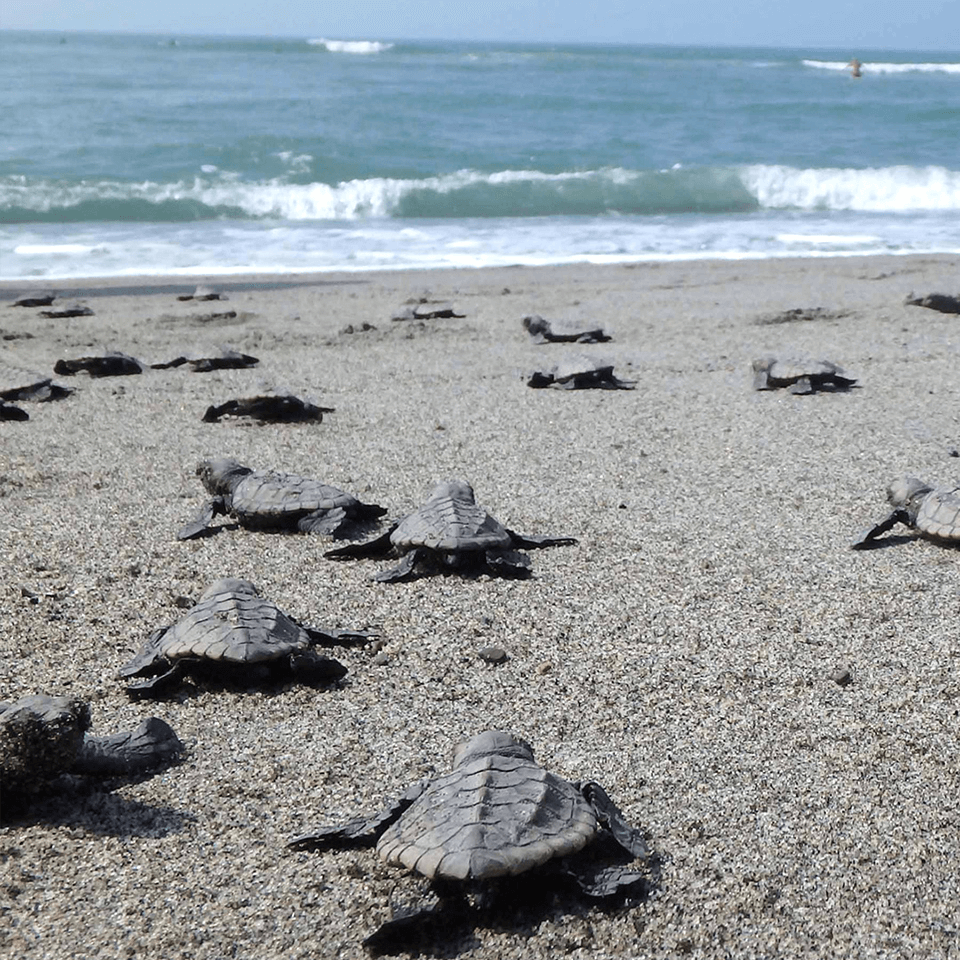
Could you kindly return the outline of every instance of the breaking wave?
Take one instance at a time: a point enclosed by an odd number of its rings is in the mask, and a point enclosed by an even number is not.
[[[362,54],[375,54],[391,49],[394,45],[390,43],[360,40],[356,41],[331,40],[323,38],[316,38],[307,40],[308,45],[323,46],[328,52],[335,53]]]
[[[897,166],[873,169],[801,169],[778,165],[755,165],[740,167],[712,167],[641,171],[620,168],[552,173],[529,170],[509,170],[491,173],[468,170],[422,179],[369,178],[336,183],[289,183],[284,177],[252,183],[218,171],[202,177],[170,183],[87,180],[75,182],[30,179],[24,176],[0,177],[0,222],[182,222],[211,219],[354,220],[373,218],[454,218],[740,213],[759,210],[846,211],[899,213],[960,210],[960,172],[940,167]]]
[[[960,75],[960,63],[940,62],[907,63],[885,62],[868,62],[861,63],[861,72],[882,74],[923,73],[944,73]],[[803,59],[803,65],[812,68],[839,71],[847,71],[850,67],[850,62]]]

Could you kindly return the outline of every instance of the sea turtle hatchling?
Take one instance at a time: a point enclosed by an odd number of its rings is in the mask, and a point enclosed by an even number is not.
[[[894,482],[887,488],[887,499],[894,509],[883,521],[860,534],[852,544],[856,550],[871,547],[877,539],[899,522],[918,531],[921,535],[947,545],[960,545],[960,486],[946,487],[933,487],[914,477],[905,477]]]
[[[56,298],[56,293],[49,290],[31,290],[20,295],[13,301],[12,306],[25,307],[35,307],[48,306],[52,305]]]
[[[306,682],[332,682],[342,678],[347,671],[338,661],[316,655],[312,649],[315,645],[354,644],[368,641],[373,633],[318,628],[302,625],[287,615],[270,601],[263,599],[251,581],[225,577],[211,584],[182,619],[174,624],[155,630],[135,657],[118,671],[118,678],[146,677],[128,684],[127,691],[135,695],[158,692],[178,682],[184,671],[219,674],[246,683],[259,680],[273,674],[290,674]]]
[[[534,371],[526,382],[530,388],[545,388],[549,387],[564,390],[599,389],[608,390],[633,390],[637,381],[627,381],[619,379],[614,373],[614,365],[604,363],[588,358],[569,358],[545,371]]]
[[[136,730],[97,738],[86,733],[91,723],[89,704],[77,698],[42,695],[28,696],[14,702],[0,703],[0,784],[7,793],[34,793],[55,778],[66,773],[100,776],[131,776],[173,760],[184,748],[173,730],[164,721],[154,717],[144,720]]]
[[[558,880],[573,880],[584,895],[598,899],[632,895],[642,899],[657,881],[658,863],[639,829],[630,826],[603,788],[593,781],[570,782],[546,770],[536,762],[530,745],[504,731],[486,730],[455,749],[453,771],[410,786],[399,799],[374,817],[363,817],[297,837],[289,843],[295,850],[371,845],[387,864],[405,867],[430,879],[444,896],[463,894],[465,887],[479,888],[500,878],[529,874],[525,887],[545,886]],[[408,914],[384,925],[367,942],[367,946],[389,947],[392,932],[412,920]]]
[[[317,480],[275,471],[256,471],[230,458],[201,461],[195,470],[205,489],[215,496],[201,508],[196,517],[179,531],[178,540],[192,539],[206,534],[214,517],[222,515],[235,517],[241,526],[249,529],[298,531],[339,537],[348,535],[357,525],[376,520],[386,514],[386,508],[373,504],[364,503],[345,491]]]
[[[797,395],[806,395],[821,391],[847,391],[857,383],[856,379],[848,377],[840,366],[830,361],[805,359],[781,360],[771,356],[753,360],[752,367],[754,375],[753,387],[759,391],[786,388],[789,393]]]
[[[521,535],[505,527],[477,504],[472,486],[461,480],[450,480],[437,485],[424,505],[395,524],[381,536],[367,542],[351,544],[326,552],[324,556],[334,559],[401,557],[399,565],[372,577],[375,581],[390,582],[414,579],[421,575],[421,570],[484,570],[506,576],[523,577],[529,574],[530,560],[517,547],[535,548],[576,544],[578,540],[568,537],[542,537]]]
[[[232,399],[221,404],[209,406],[202,417],[203,422],[217,422],[223,417],[247,417],[261,423],[274,422],[322,422],[324,413],[333,413],[336,409],[316,405],[293,395],[266,394],[253,397]]]
[[[600,327],[592,327],[587,324],[565,321],[548,320],[537,314],[523,316],[521,323],[533,341],[538,344],[555,343],[594,343],[607,342],[613,339]]]

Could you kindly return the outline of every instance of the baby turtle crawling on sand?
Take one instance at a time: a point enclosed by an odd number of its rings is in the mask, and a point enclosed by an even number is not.
[[[248,417],[262,423],[269,422],[299,422],[310,421],[321,422],[325,413],[335,412],[334,408],[321,407],[291,395],[276,395],[270,394],[247,398],[231,399],[222,404],[209,406],[202,418],[204,422],[216,422],[223,416],[240,417]]]
[[[174,732],[164,721],[154,717],[147,719],[134,731],[96,738],[86,734],[91,722],[89,705],[78,698],[35,695],[25,697],[13,703],[0,703],[0,784],[5,792],[32,794],[63,773],[102,776],[131,776],[173,760],[184,748]]]
[[[618,897],[644,899],[658,879],[658,862],[638,829],[631,827],[600,785],[592,781],[573,783],[554,775],[535,762],[531,746],[503,731],[487,730],[456,748],[452,773],[414,783],[396,802],[374,817],[360,818],[295,838],[290,845],[297,849],[372,846],[386,863],[405,867],[434,881],[434,891],[442,899],[396,915],[365,941],[365,945],[379,951],[398,947],[397,939],[433,916],[438,917],[444,900],[459,898],[471,890],[491,902],[489,881],[504,883],[503,878],[526,874],[523,887],[530,891],[573,881],[582,894],[597,901]]]
[[[534,342],[539,344],[565,342],[591,343],[608,342],[613,338],[606,334],[600,326],[592,328],[586,325],[569,322],[547,320],[539,315],[535,314],[522,317],[522,323]]]
[[[145,365],[135,358],[121,352],[113,351],[101,356],[83,357],[69,360],[61,359],[57,360],[54,367],[54,372],[59,375],[73,375],[82,371],[86,372],[92,377],[103,377],[133,375],[142,374]]]
[[[315,628],[299,624],[269,601],[262,598],[254,585],[245,579],[224,578],[211,584],[194,607],[178,623],[153,631],[139,654],[117,672],[121,679],[145,675],[147,679],[128,684],[127,691],[134,694],[154,693],[177,683],[186,669],[194,673],[234,674],[241,683],[260,679],[274,673],[292,674],[304,682],[332,682],[342,678],[347,671],[338,661],[317,656],[311,648],[316,645],[364,643],[371,639],[372,633]]]
[[[887,500],[894,508],[887,518],[858,536],[852,545],[854,549],[863,549],[872,546],[878,537],[890,530],[898,522],[916,530],[923,536],[948,545],[960,545],[960,486],[935,488],[914,477],[906,477],[896,481],[889,486],[887,492]]]
[[[12,306],[27,307],[33,307],[50,306],[56,298],[55,292],[47,290],[33,291],[29,291],[19,296],[13,301]]]
[[[908,297],[905,302],[906,305],[912,305],[929,308],[938,312],[953,314],[960,314],[960,297],[949,295],[934,293],[918,298]]]
[[[177,301],[188,301],[192,300],[201,301],[226,300],[229,298],[220,291],[207,285],[198,285],[192,294],[177,295]]]
[[[550,387],[566,390],[584,389],[631,390],[635,388],[636,381],[622,381],[614,375],[612,364],[605,364],[586,358],[572,358],[558,364],[546,371],[534,371],[527,382],[528,387],[543,388]]]
[[[256,365],[260,362],[258,358],[241,353],[229,347],[222,347],[214,351],[197,352],[181,355],[170,361],[154,363],[150,365],[152,369],[167,369],[185,365],[189,365],[193,372],[208,372],[224,369],[245,369]]]
[[[295,531],[340,537],[348,535],[358,525],[379,519],[387,510],[376,504],[363,503],[348,493],[316,480],[279,472],[259,472],[228,458],[200,462],[196,470],[206,490],[215,496],[203,506],[194,520],[179,531],[178,539],[191,539],[207,534],[211,522],[216,515],[234,516],[241,526],[250,529]]]
[[[754,374],[753,388],[759,391],[786,388],[789,393],[799,395],[811,394],[820,391],[846,391],[856,384],[856,379],[847,377],[841,367],[829,361],[804,359],[800,360],[780,360],[769,356],[753,361],[752,366]]]
[[[52,304],[49,308],[40,311],[40,316],[53,319],[62,318],[71,318],[93,316],[94,312],[89,306],[77,301]]]
[[[395,567],[371,578],[382,583],[415,579],[423,574],[417,567],[427,568],[422,572],[442,570],[471,570],[516,577],[529,576],[530,559],[514,547],[536,548],[577,544],[577,539],[566,537],[539,537],[520,535],[503,526],[476,503],[473,488],[465,481],[453,480],[438,484],[425,504],[418,510],[404,518],[379,537],[367,542],[351,544],[325,553],[326,557],[333,559],[401,557],[401,562]]]

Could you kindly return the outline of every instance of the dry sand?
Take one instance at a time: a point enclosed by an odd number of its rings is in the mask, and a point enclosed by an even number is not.
[[[0,693],[7,700],[38,691],[78,694],[92,701],[95,731],[112,732],[155,712],[191,745],[186,762],[140,784],[53,791],[0,829],[0,953],[5,957],[274,958],[362,957],[361,939],[385,919],[399,875],[369,852],[289,853],[285,841],[308,828],[377,809],[422,775],[447,770],[453,745],[487,726],[529,739],[542,763],[567,778],[597,778],[664,858],[662,890],[649,902],[623,912],[554,912],[448,942],[443,953],[468,957],[946,957],[958,950],[960,562],[956,551],[905,535],[867,553],[849,550],[850,538],[885,514],[884,486],[902,473],[955,483],[960,468],[960,318],[902,305],[906,293],[958,292],[958,258],[932,256],[338,275],[225,282],[229,303],[178,303],[189,282],[59,283],[94,307],[95,317],[44,321],[31,309],[0,307],[1,358],[49,372],[56,360],[112,347],[153,362],[199,344],[226,342],[263,360],[256,369],[197,375],[182,368],[117,379],[74,378],[77,394],[59,403],[27,404],[29,423],[0,423]],[[466,477],[492,514],[520,532],[577,535],[580,545],[533,552],[532,580],[433,578],[406,585],[369,582],[382,563],[325,561],[323,538],[231,531],[194,543],[174,539],[203,498],[192,468],[201,457],[229,455],[255,466],[316,476],[403,514],[418,506],[437,479]],[[291,614],[309,622],[382,628],[383,649],[337,652],[351,673],[341,689],[200,690],[156,704],[129,702],[114,673],[153,628],[182,615],[175,602],[223,575],[248,577]],[[841,362],[863,385],[850,393],[801,397],[751,390],[750,360],[767,352],[812,354]],[[260,391],[282,387],[337,409],[317,425],[202,424],[207,404]],[[620,376],[640,381],[634,393],[532,391],[521,375],[572,350],[612,359]],[[519,324],[528,313],[602,323],[617,339],[591,347],[533,346]],[[462,306],[466,319],[390,323],[393,308],[424,291]],[[761,323],[794,308],[823,308],[814,319]],[[494,668],[476,654],[493,643],[511,658]],[[236,309],[234,320],[203,321],[201,315]],[[851,670],[849,686],[831,679],[838,666]],[[376,331],[340,333],[368,321]]]

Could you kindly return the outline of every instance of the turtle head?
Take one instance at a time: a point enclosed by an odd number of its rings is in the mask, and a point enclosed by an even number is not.
[[[437,484],[431,493],[429,500],[446,499],[451,499],[465,501],[475,504],[475,495],[472,486],[465,481],[459,480],[449,480]]]
[[[235,578],[223,578],[210,584],[201,596],[201,601],[220,594],[234,594],[252,596],[260,596],[259,592],[251,581]]]
[[[454,765],[456,766],[487,755],[511,756],[532,761],[534,757],[533,749],[528,743],[503,731],[487,730],[476,735],[466,742],[459,745],[454,752]]]
[[[919,503],[933,488],[916,477],[903,477],[891,483],[887,490],[887,498],[889,503],[896,508],[902,509],[915,516]]]
[[[218,459],[201,461],[196,468],[196,474],[201,480],[206,490],[211,494],[218,495],[229,493],[241,478],[253,472],[251,468],[243,466],[237,461],[231,458]]]

